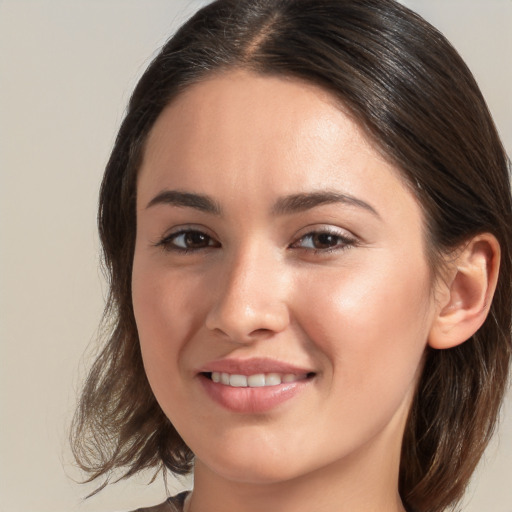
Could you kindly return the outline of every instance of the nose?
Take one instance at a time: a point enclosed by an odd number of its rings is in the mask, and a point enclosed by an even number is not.
[[[289,324],[289,311],[286,299],[287,292],[286,275],[278,259],[257,249],[244,251],[225,262],[225,267],[221,270],[216,278],[217,287],[213,293],[214,299],[206,318],[206,327],[210,330],[237,343],[250,343],[261,338],[269,337],[286,329]]]

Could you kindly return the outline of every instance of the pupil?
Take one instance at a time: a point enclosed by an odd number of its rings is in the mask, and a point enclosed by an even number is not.
[[[315,245],[320,246],[326,246],[330,247],[334,245],[336,245],[336,236],[331,234],[325,233],[321,234],[316,235],[315,240]]]
[[[186,240],[187,244],[189,247],[200,246],[204,246],[207,240],[207,236],[202,233],[198,232],[187,233]]]

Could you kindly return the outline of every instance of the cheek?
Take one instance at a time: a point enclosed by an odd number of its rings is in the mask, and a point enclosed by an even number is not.
[[[392,272],[382,264],[374,266],[372,272],[358,272],[353,269],[347,272],[340,272],[338,276],[320,277],[309,281],[303,287],[303,297],[307,298],[300,305],[303,328],[316,347],[330,359],[332,366],[332,379],[335,384],[342,380],[345,387],[353,389],[355,398],[358,390],[368,390],[368,396],[382,397],[382,391],[398,392],[413,382],[427,342],[430,318],[429,280],[427,271],[423,266],[407,272]]]
[[[170,268],[163,264],[156,263],[150,259],[135,255],[132,279],[132,292],[134,311],[140,338],[143,343],[147,341],[153,343],[169,341],[168,334],[171,330],[174,334],[173,339],[186,337],[184,330],[193,330],[196,326],[194,322],[199,316],[202,300],[205,296],[205,280],[202,275],[194,274]]]
[[[186,340],[193,336],[198,327],[196,320],[197,316],[190,314],[198,311],[200,305],[194,292],[194,280],[186,279],[178,279],[168,270],[159,267],[153,262],[146,262],[143,257],[135,256],[132,280],[132,292],[134,312],[145,369],[156,396],[160,390],[168,387],[169,380],[175,376],[178,368],[177,363]]]
[[[174,424],[175,416],[178,410],[180,415],[193,404],[186,398],[191,391],[187,384],[192,376],[191,369],[198,362],[194,357],[199,349],[201,354],[207,361],[219,356],[213,343],[197,343],[205,338],[201,332],[211,301],[212,277],[209,272],[196,272],[182,268],[171,267],[164,262],[160,264],[151,258],[136,253],[132,279],[132,291],[134,311],[145,371],[154,394],[161,407]],[[194,414],[202,415],[201,411],[195,410]]]

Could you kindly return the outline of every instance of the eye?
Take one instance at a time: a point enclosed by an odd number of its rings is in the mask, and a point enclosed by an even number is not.
[[[297,248],[315,251],[316,252],[328,252],[345,249],[356,244],[356,239],[335,231],[321,230],[308,233],[292,244],[291,248]]]
[[[186,252],[202,250],[211,247],[220,247],[220,244],[210,236],[201,231],[192,229],[186,229],[170,234],[155,244],[155,245],[163,248],[168,251]]]

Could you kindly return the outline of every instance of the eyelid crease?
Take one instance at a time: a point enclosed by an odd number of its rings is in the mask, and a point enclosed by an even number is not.
[[[357,237],[352,234],[347,234],[347,232],[332,227],[328,228],[311,230],[298,237],[289,247],[293,249],[302,249],[317,252],[321,252],[325,253],[342,250],[358,245],[360,241]],[[312,238],[316,236],[320,236],[323,235],[327,235],[338,239],[341,244],[337,244],[332,246],[319,249],[300,247],[298,244],[308,238]]]
[[[360,240],[354,235],[334,226],[313,228],[311,225],[308,231],[301,235],[295,237],[293,242],[287,246],[287,249],[301,250],[315,254],[322,254],[326,255],[333,252],[338,252],[359,245]],[[156,242],[152,242],[152,246],[160,248],[167,252],[172,252],[185,254],[190,253],[197,253],[204,250],[222,247],[222,244],[204,230],[193,227],[182,226],[168,233]],[[204,246],[199,241],[199,246],[191,247],[181,247],[174,242],[181,236],[191,235],[192,234],[203,236],[205,240]],[[309,238],[314,242],[314,237],[320,237],[326,235],[334,238],[336,243],[331,246],[328,241],[326,247],[309,247],[301,246],[301,243]]]
[[[211,247],[220,247],[221,245],[216,239],[216,238],[208,233],[203,229],[199,229],[192,227],[181,226],[181,227],[171,231],[162,236],[161,238],[156,241],[151,243],[152,246],[161,248],[166,251],[184,252],[197,251]],[[210,241],[214,241],[216,245],[207,245],[203,247],[195,248],[184,248],[173,244],[172,240],[182,235],[185,235],[193,233],[204,235]]]
[[[350,230],[346,228],[326,222],[322,223],[313,223],[308,225],[297,231],[294,237],[296,239],[309,235],[314,234],[329,234],[341,237],[341,238],[348,239],[361,240],[361,238]]]

